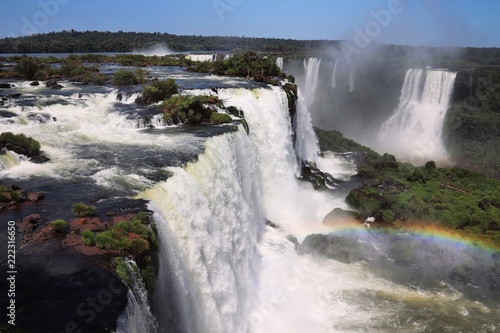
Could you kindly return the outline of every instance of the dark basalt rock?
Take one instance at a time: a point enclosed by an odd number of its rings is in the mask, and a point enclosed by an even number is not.
[[[355,238],[339,236],[334,234],[322,235],[324,234],[313,234],[307,236],[299,248],[299,252],[330,258],[345,263],[355,263],[363,260],[368,261],[374,260],[380,256],[377,251],[371,243],[361,242]]]
[[[45,163],[51,160],[50,159],[44,155],[40,154],[41,155],[34,156],[30,158],[30,161],[34,163],[40,164]]]
[[[38,86],[41,84],[37,81],[34,81],[30,83],[30,86]]]
[[[0,83],[0,88],[11,88],[11,84],[7,83]]]
[[[57,81],[55,80],[48,80],[45,82],[45,86],[49,88],[50,88],[55,85],[57,85]]]
[[[341,225],[352,224],[357,224],[361,223],[361,218],[359,214],[353,211],[349,211],[338,208],[336,208],[326,215],[323,220],[323,224],[329,226],[333,227]]]

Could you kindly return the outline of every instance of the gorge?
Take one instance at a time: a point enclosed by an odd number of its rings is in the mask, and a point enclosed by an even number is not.
[[[146,67],[148,74],[160,80],[173,77],[184,95],[216,95],[226,106],[240,110],[248,126],[248,133],[235,115],[232,123],[223,125],[167,125],[158,107],[135,104],[138,88],[84,85],[62,80],[60,91],[15,80],[8,94],[22,94],[17,98],[7,98],[2,108],[0,132],[28,133],[41,143],[42,150],[51,160],[40,165],[14,153],[2,157],[1,180],[45,193],[46,201],[25,209],[4,211],[4,219],[21,220],[26,211],[42,213],[45,220],[71,219],[71,204],[80,201],[95,204],[101,216],[112,210],[129,211],[148,210],[159,233],[158,272],[149,294],[139,276],[132,274],[134,283],[103,307],[102,316],[88,322],[76,310],[81,302],[103,290],[115,274],[102,271],[96,263],[60,246],[57,238],[27,253],[19,265],[19,325],[25,332],[64,331],[67,320],[74,320],[83,331],[152,332],[377,332],[473,331],[496,332],[500,318],[500,258],[497,250],[480,243],[469,242],[438,230],[433,233],[403,229],[387,232],[359,224],[324,225],[324,218],[335,208],[349,209],[344,192],[331,189],[316,191],[311,183],[299,179],[303,162],[314,162],[321,170],[349,184],[358,167],[349,154],[321,152],[313,124],[318,121],[317,106],[323,88],[341,90],[352,95],[362,90],[361,68],[312,59],[298,61],[305,77],[296,74],[299,85],[295,114],[292,118],[284,88],[238,78],[188,72],[181,67]],[[399,104],[386,111],[384,131],[391,137],[416,133],[437,139],[455,76],[452,71],[408,69],[398,89]],[[423,109],[440,118],[422,127],[414,108]],[[46,293],[32,304],[33,277]],[[127,67],[115,64],[99,64],[100,70],[112,73]],[[60,299],[74,298],[74,302],[62,306]],[[37,258],[55,253],[54,261]],[[330,66],[326,74],[320,71],[322,63]],[[328,77],[327,85],[322,84],[321,75]],[[86,285],[84,293],[76,285]],[[134,262],[127,262],[132,273]],[[287,73],[287,62],[281,63]]]

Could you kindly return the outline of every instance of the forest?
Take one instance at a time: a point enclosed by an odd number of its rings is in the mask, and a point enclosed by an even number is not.
[[[165,33],[122,32],[110,32],[65,30],[65,31],[11,38],[0,39],[0,53],[14,53],[18,54],[39,53],[83,53],[106,52],[132,52],[147,49],[157,45],[163,45],[175,52],[198,51],[214,52],[218,51],[235,53],[248,50],[292,56],[325,56],[341,50],[341,41],[335,40],[299,40],[287,39],[226,36],[177,35]],[[434,66],[459,67],[465,67],[500,64],[500,48],[452,48],[418,47],[395,45],[383,45],[374,43],[373,47],[382,51],[375,54],[381,59],[403,62],[410,58],[413,62],[431,58],[435,59]]]

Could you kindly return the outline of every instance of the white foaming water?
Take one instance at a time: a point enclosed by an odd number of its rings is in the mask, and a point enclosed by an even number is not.
[[[168,55],[173,54],[173,51],[165,44],[156,44],[144,50],[138,51],[135,52],[146,56],[159,56],[159,57]]]
[[[216,60],[216,54],[189,54],[185,57],[193,61],[205,62],[206,61],[211,62]]]
[[[355,67],[354,63],[355,62],[351,63],[349,71],[349,92],[351,92],[355,90]]]
[[[444,70],[433,70],[409,69],[406,74],[404,83],[401,92],[400,101],[392,116],[382,125],[379,135],[379,145],[399,158],[417,164],[422,164],[429,160],[434,160],[442,165],[448,163],[448,157],[442,139],[443,122],[451,99],[456,73]]]
[[[43,154],[50,158],[50,162],[41,164],[34,164],[27,159],[22,159],[19,163],[0,171],[0,176],[25,179],[35,176],[71,179],[77,175],[91,176],[107,167],[101,164],[95,159],[79,155],[87,150],[99,150],[99,147],[106,147],[111,150],[113,146],[131,144],[142,147],[166,147],[185,150],[191,147],[190,143],[201,141],[202,139],[187,135],[170,136],[166,135],[150,135],[139,130],[140,126],[137,119],[130,119],[125,115],[116,111],[116,100],[117,92],[111,89],[104,93],[76,93],[69,97],[64,97],[65,104],[53,103],[47,106],[42,105],[30,106],[15,106],[8,109],[17,115],[9,119],[13,122],[0,123],[0,132],[12,132],[16,134],[24,133],[40,142]],[[41,101],[55,102],[61,100],[61,96],[40,97]],[[118,170],[110,170],[110,173],[117,173],[121,176],[134,177],[135,175]],[[143,190],[147,182],[137,181],[138,189]],[[161,117],[152,117],[152,123],[161,122]],[[106,178],[102,173],[95,176],[97,180]],[[39,122],[41,118],[48,119],[43,123]],[[43,115],[43,117],[34,117],[29,115]]]
[[[310,103],[314,100],[314,96],[318,83],[319,75],[319,71],[321,59],[315,58],[304,59],[305,80],[304,87],[304,97],[307,102]]]
[[[304,229],[321,230],[323,217],[335,207],[346,207],[342,199],[333,197],[328,194],[315,191],[309,183],[299,182],[296,177],[300,173],[300,168],[292,142],[292,131],[288,108],[288,104],[285,92],[280,87],[273,87],[269,89],[246,90],[242,89],[221,89],[218,93],[219,97],[224,100],[226,106],[232,105],[243,110],[250,129],[250,136],[254,144],[263,195],[264,212],[267,218],[291,232],[301,233]],[[306,134],[310,137],[314,137],[314,132]],[[307,154],[312,157],[317,151]]]
[[[4,153],[0,154],[0,170],[5,170],[20,165],[20,164],[23,160],[27,160],[27,158],[12,151],[6,150]]]
[[[146,289],[138,268],[134,260],[125,262],[128,268],[128,272],[131,279],[131,284],[127,293],[128,303],[124,311],[120,316],[117,322],[117,328],[116,333],[127,333],[136,332],[153,333],[157,332],[157,326],[156,319],[152,314],[148,302],[147,290]]]
[[[284,61],[283,57],[277,57],[276,60],[276,65],[281,69],[279,70],[283,70],[284,66]]]
[[[336,58],[332,71],[332,77],[331,84],[332,88],[336,88],[337,86],[337,68],[339,60],[337,59]]]
[[[297,156],[303,161],[317,162],[318,158],[318,153],[320,152],[318,140],[314,131],[310,114],[305,101],[299,89],[296,108],[297,107],[296,115],[294,121],[294,126],[296,134],[295,149]]]
[[[257,251],[257,237],[263,223],[260,211],[258,177],[254,159],[252,155],[252,143],[244,130],[240,128],[237,132],[211,138],[207,141],[205,153],[201,155],[196,163],[188,163],[185,169],[173,168],[174,176],[145,192],[144,197],[151,199],[154,204],[150,207],[157,212],[156,216],[161,248],[161,260],[157,295],[161,297],[166,277],[171,273],[168,267],[174,267],[177,279],[175,289],[180,296],[176,305],[181,308],[181,317],[186,332],[239,332],[243,333],[248,332],[248,319],[253,303],[252,299],[257,286],[259,259]]]

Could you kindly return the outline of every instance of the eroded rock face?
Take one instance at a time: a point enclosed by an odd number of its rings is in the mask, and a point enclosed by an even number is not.
[[[42,222],[42,216],[38,214],[32,214],[23,218],[22,222],[16,224],[17,228],[18,228],[18,232],[25,233],[29,233],[33,232],[36,227]]]

